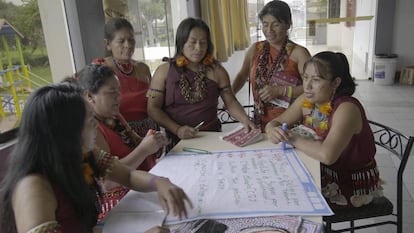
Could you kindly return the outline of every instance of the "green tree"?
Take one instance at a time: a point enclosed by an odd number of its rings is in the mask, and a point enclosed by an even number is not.
[[[148,0],[140,2],[140,6],[142,14],[141,16],[146,27],[148,34],[148,38],[150,46],[151,45],[155,43],[155,40],[156,36],[154,32],[154,24],[156,24],[156,21],[159,20],[165,19],[165,8],[164,1],[166,0]]]
[[[23,46],[31,48],[29,55],[30,57],[38,47],[45,47],[44,38],[40,15],[37,0],[23,0],[23,4],[18,8],[16,18],[15,24],[16,29],[22,33],[25,38],[22,40]]]

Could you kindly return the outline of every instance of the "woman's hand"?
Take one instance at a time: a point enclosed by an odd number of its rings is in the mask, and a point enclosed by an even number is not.
[[[289,130],[284,131],[281,126],[276,126],[276,127],[269,124],[268,124],[265,129],[268,139],[269,140],[274,143],[276,144],[282,142],[289,142],[290,140],[291,135],[289,132]]]
[[[198,129],[185,125],[181,126],[179,126],[176,131],[176,135],[181,139],[185,139],[194,138],[199,131]]]
[[[181,220],[183,216],[187,217],[187,209],[185,205],[186,201],[192,209],[192,204],[190,200],[186,194],[183,189],[170,182],[169,178],[162,177],[158,177],[155,181],[155,186],[158,193],[161,204],[166,214],[171,214],[172,212],[173,216],[177,216]]]
[[[283,91],[283,86],[274,86],[266,85],[265,87],[260,90],[259,91],[259,97],[262,101],[267,102],[268,102],[277,97],[282,95]]]
[[[242,122],[242,123],[244,127],[247,131],[248,132],[253,129],[257,128],[255,124],[250,120],[246,120],[248,121]]]
[[[145,150],[147,155],[153,154],[157,152],[164,146],[168,144],[168,140],[161,132],[150,129],[147,133],[145,137],[144,137],[139,145],[140,146]]]
[[[163,227],[158,226],[154,227],[144,232],[147,233],[168,233],[171,231],[168,228],[164,227]]]

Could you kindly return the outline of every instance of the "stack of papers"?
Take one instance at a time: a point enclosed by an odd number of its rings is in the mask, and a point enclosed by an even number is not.
[[[239,126],[233,131],[227,134],[222,137],[222,140],[227,141],[237,146],[242,147],[261,141],[263,138],[263,136],[260,129],[253,129],[248,132],[247,131],[243,126]]]

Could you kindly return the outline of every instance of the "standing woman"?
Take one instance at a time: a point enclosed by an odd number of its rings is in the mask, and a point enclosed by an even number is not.
[[[255,123],[264,131],[267,122],[279,115],[287,108],[293,99],[299,96],[303,92],[301,76],[303,72],[303,64],[311,57],[307,49],[295,43],[288,38],[288,31],[292,25],[291,12],[290,7],[283,1],[274,0],[266,4],[259,14],[259,18],[262,24],[262,30],[266,40],[254,43],[248,50],[241,68],[232,85],[234,93],[237,93],[244,85],[249,77],[252,86],[254,102],[255,102]]]
[[[120,117],[126,120],[122,122],[129,124],[124,127],[130,127],[141,137],[145,136],[149,129],[157,129],[158,127],[154,121],[148,117],[147,110],[147,102],[146,93],[148,89],[151,78],[151,74],[148,66],[144,63],[133,60],[132,58],[135,48],[134,30],[130,22],[123,18],[112,18],[105,24],[105,46],[110,55],[108,57],[95,59],[92,63],[97,64],[103,64],[111,68],[115,73],[119,80],[121,90]],[[154,154],[146,158],[139,168],[147,171],[155,165],[156,155]]]
[[[211,41],[209,27],[201,19],[187,18],[181,22],[177,29],[176,38],[176,53],[172,59],[167,59],[168,62],[160,65],[157,69],[152,80],[148,93],[148,113],[157,123],[166,128],[168,133],[173,139],[173,144],[178,142],[181,139],[194,138],[198,130],[194,127],[201,122],[205,122],[200,128],[200,130],[215,131],[221,131],[221,124],[217,117],[218,96],[221,97],[225,105],[232,115],[242,123],[246,129],[254,128],[254,126],[235,97],[231,89],[228,73],[212,56],[213,50],[213,45]]]

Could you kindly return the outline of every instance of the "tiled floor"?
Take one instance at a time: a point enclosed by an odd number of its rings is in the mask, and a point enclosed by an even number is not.
[[[367,113],[368,118],[397,129],[403,133],[409,135],[414,135],[414,86],[397,85],[383,86],[375,84],[375,82],[368,80],[358,80],[356,93],[353,95],[361,101]],[[404,233],[414,232],[414,204],[414,159],[410,158],[406,169],[404,181],[405,185],[404,190]],[[395,202],[396,184],[396,180],[395,176],[396,172],[395,163],[384,150],[378,150],[376,157],[380,172],[381,178],[386,182],[384,185],[384,194]],[[237,74],[244,56],[244,51],[237,51],[229,60],[223,64],[229,73],[231,80]],[[396,232],[396,227],[393,225],[386,225],[375,228],[356,231],[363,233],[389,233]],[[243,105],[250,104],[248,94],[248,85],[246,84],[242,90],[236,96]],[[410,154],[414,157],[414,151]],[[369,221],[374,222],[376,218]]]

